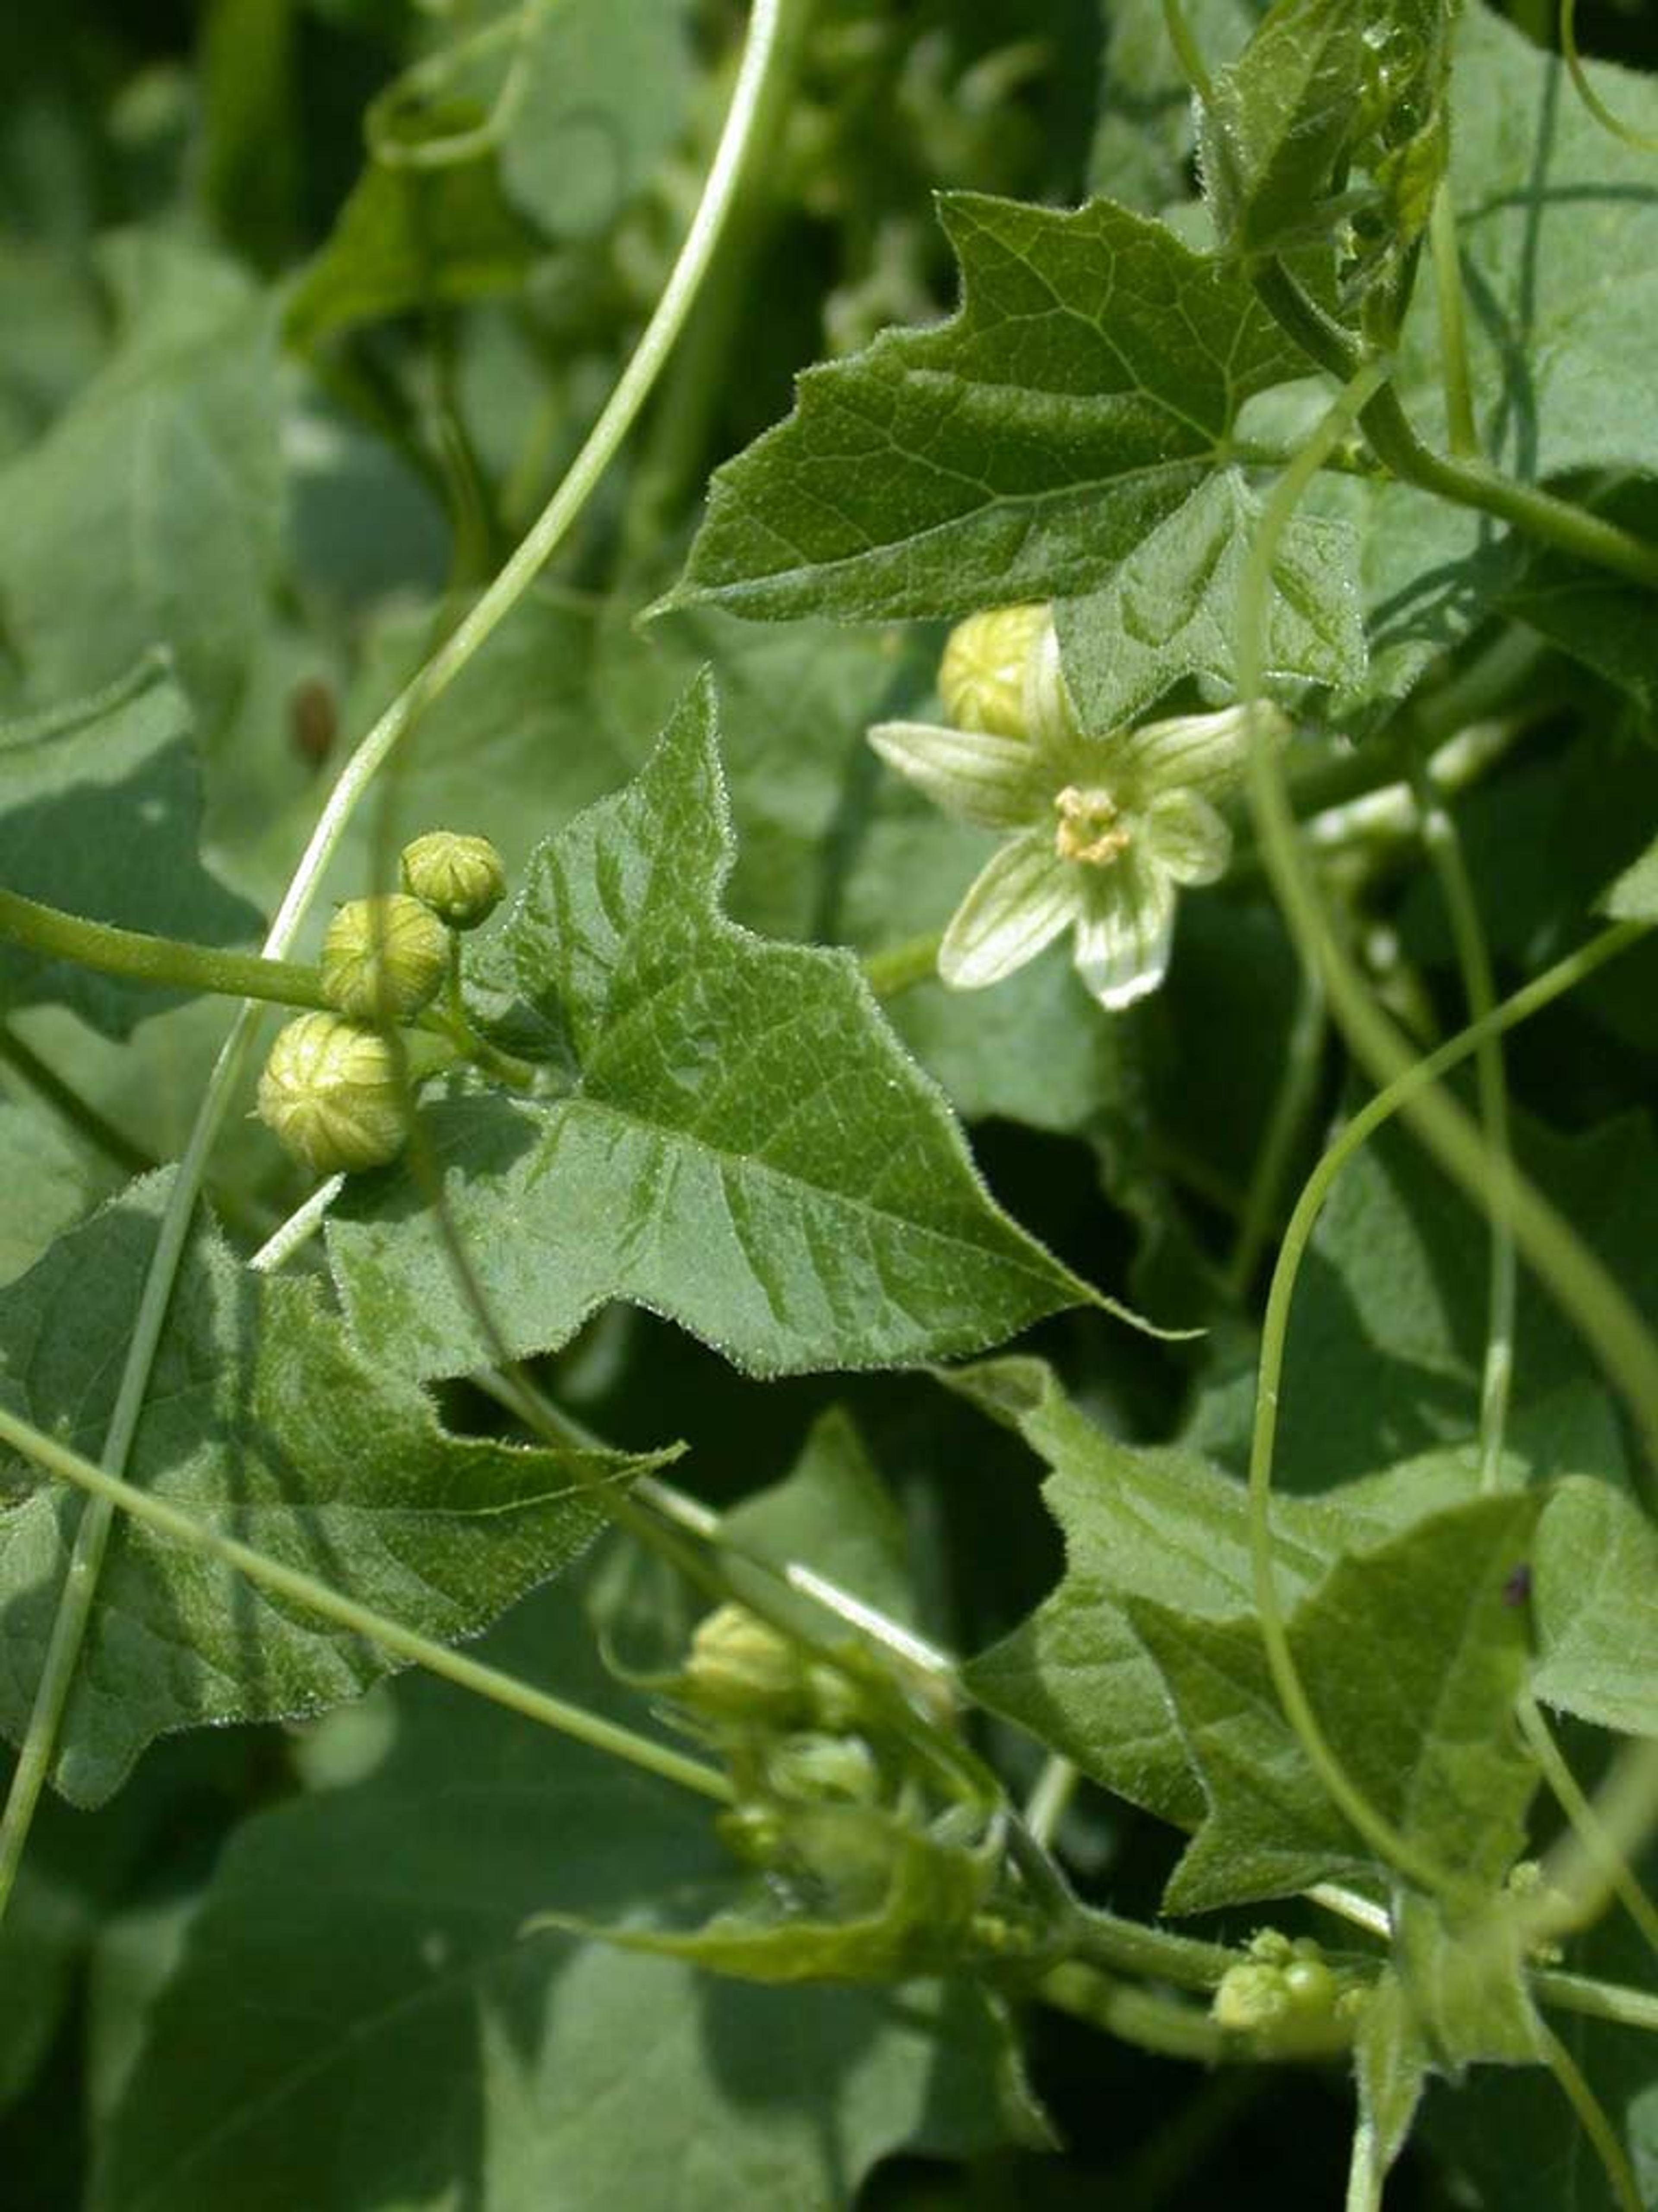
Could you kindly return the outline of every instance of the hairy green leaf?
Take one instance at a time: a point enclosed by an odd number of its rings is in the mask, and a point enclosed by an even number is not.
[[[1219,459],[1242,403],[1303,365],[1242,281],[1184,246],[1169,230],[1102,200],[1069,214],[960,193],[940,202],[941,218],[961,263],[964,303],[938,330],[887,332],[863,354],[804,375],[794,415],[715,476],[708,512],[674,599],[711,599],[747,615],[777,618],[813,611],[856,618],[963,614],[987,605],[1085,592],[1108,581],[1117,562],[1199,491]]]
[[[738,1364],[761,1373],[905,1363],[978,1348],[1091,1293],[993,1207],[941,1099],[891,1038],[847,955],[767,945],[726,921],[717,905],[731,845],[708,684],[690,693],[640,777],[540,848],[519,902],[470,963],[473,1001],[522,1048],[546,1059],[562,1095],[513,1096],[460,1086],[424,1113],[452,1224],[472,1255],[500,1336],[517,1355],[559,1345],[606,1297],[624,1297],[677,1319]],[[402,1169],[356,1179],[330,1222],[330,1255],[355,1330],[378,1354],[427,1376],[462,1372],[494,1352],[454,1279],[419,1187]]]
[[[1630,1496],[1607,1482],[1570,1476],[1554,1488],[1537,1532],[1532,1562],[1532,1593],[1540,1654],[1532,1688],[1541,1701],[1616,1730],[1658,1736],[1658,1528]]]
[[[464,1636],[583,1549],[603,1517],[592,1486],[624,1478],[641,1463],[612,1453],[535,1449],[446,1435],[419,1389],[371,1365],[342,1331],[314,1279],[258,1277],[240,1267],[217,1237],[203,1231],[190,1249],[172,1303],[128,1467],[132,1480],[203,1521],[434,1638]],[[167,1729],[313,1710],[354,1695],[393,1663],[374,1648],[135,1525],[117,1529],[60,1737],[53,1778],[64,1796],[86,1804],[110,1795],[147,1743]],[[142,1182],[69,1236],[0,1297],[0,1390],[9,1409],[90,1457],[100,1452],[167,1184],[161,1176]],[[79,1513],[75,1495],[14,1456],[0,1474],[0,1574],[9,1629],[0,1684],[0,1727],[16,1741],[27,1720]]]
[[[1430,1861],[1460,1882],[1495,1889],[1521,1847],[1535,1773],[1512,1728],[1512,1711],[1528,1664],[1524,1606],[1513,1600],[1511,1577],[1523,1559],[1543,1498],[1535,1492],[1485,1497],[1431,1516],[1374,1549],[1344,1558],[1285,1613],[1291,1647],[1316,1718],[1335,1759],[1374,1808]],[[1209,1804],[1209,1817],[1172,1876],[1164,1901],[1170,1911],[1193,1911],[1292,1893],[1325,1878],[1373,1880],[1389,1872],[1335,1807],[1281,1709],[1254,1620],[1213,1621],[1141,1598],[1131,1602],[1132,1620],[1160,1669]]]

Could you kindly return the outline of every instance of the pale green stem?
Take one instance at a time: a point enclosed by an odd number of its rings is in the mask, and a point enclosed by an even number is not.
[[[1621,2212],[1644,2212],[1640,2194],[1626,2154],[1606,2113],[1577,2064],[1559,2039],[1546,2028],[1542,2031],[1542,2051],[1545,2061],[1568,2100],[1579,2123],[1600,2161],[1609,2189]]]
[[[1523,1926],[1529,1938],[1541,1941],[1586,1927],[1597,1918],[1614,1892],[1606,1873],[1608,1862],[1619,1864],[1639,1853],[1658,1821],[1658,1743],[1648,1739],[1625,1741],[1591,1803],[1594,1840],[1573,1823],[1551,1847],[1543,1862],[1543,1883],[1536,1898],[1527,1901]]]
[[[734,1792],[726,1775],[674,1750],[438,1644],[315,1579],[219,1533],[163,1500],[112,1475],[0,1407],[0,1440],[56,1478],[70,1483],[102,1503],[111,1513],[123,1511],[159,1534],[219,1562],[288,1601],[414,1665],[548,1728],[718,1802],[732,1802]]]
[[[1344,2024],[1333,2025],[1327,2037],[1296,2046],[1223,2028],[1206,2010],[1120,1981],[1083,1965],[1068,1962],[1054,1968],[1035,1985],[1034,1993],[1045,2002],[1078,2017],[1104,2033],[1162,2055],[1212,2065],[1224,2062],[1281,2063],[1290,2061],[1326,2061],[1341,2057],[1351,2047],[1351,2037]]]
[[[1529,1978],[1534,1995],[1549,2006],[1643,2032],[1658,2034],[1658,1993],[1552,1969],[1535,1969]]]
[[[0,936],[43,957],[69,959],[100,972],[158,987],[231,996],[318,1010],[330,1007],[317,969],[267,956],[250,955],[162,938],[90,921],[43,904],[11,891],[0,890]]]
[[[1024,1809],[1024,1822],[1029,1832],[1044,1849],[1049,1847],[1079,1783],[1080,1774],[1073,1761],[1056,1753],[1047,1757]]]
[[[1283,1070],[1250,1184],[1244,1212],[1224,1277],[1225,1288],[1235,1299],[1242,1300],[1249,1290],[1275,1221],[1290,1165],[1316,1096],[1328,1028],[1323,988],[1315,970],[1304,969],[1295,1016],[1286,1044]]]
[[[260,1272],[274,1272],[280,1268],[320,1230],[328,1210],[344,1185],[345,1176],[337,1173],[318,1186],[271,1235],[248,1262],[250,1268]]]
[[[1658,1956],[1658,1911],[1619,1848],[1606,1833],[1600,1819],[1578,1784],[1535,1700],[1527,1691],[1518,1699],[1517,1717],[1521,1729],[1548,1784],[1585,1851],[1594,1865],[1600,1881],[1623,1903],[1649,1947]]]
[[[1213,101],[1213,87],[1202,54],[1185,16],[1181,0],[1163,0],[1163,15],[1169,39],[1183,76],[1200,100],[1206,105]]]
[[[1457,830],[1428,764],[1415,763],[1412,777],[1424,845],[1440,882],[1472,1020],[1482,1021],[1495,1007],[1496,994],[1486,937]],[[1517,1291],[1517,1261],[1506,1194],[1491,1210],[1487,1327],[1479,1410],[1480,1479],[1482,1491],[1495,1491],[1500,1480],[1507,1413],[1512,1380]],[[1494,1031],[1484,1038],[1475,1055],[1480,1109],[1492,1176],[1505,1194],[1513,1179],[1507,1091],[1501,1040]]]
[[[1367,2116],[1361,2114],[1356,2122],[1343,2212],[1382,2212],[1384,2179],[1374,2129]]]
[[[1434,280],[1448,442],[1453,455],[1464,459],[1478,457],[1479,450],[1473,407],[1455,208],[1448,178],[1442,178],[1436,193],[1430,221],[1430,244]]]
[[[883,1000],[895,997],[925,981],[937,981],[937,963],[943,933],[936,932],[917,936],[864,956],[862,965],[873,995]]]
[[[501,573],[362,740],[333,787],[287,890],[264,947],[266,957],[281,958],[291,946],[348,823],[380,769],[422,711],[449,687],[520,599],[584,507],[643,404],[681,329],[714,253],[791,0],[756,0],[728,115],[701,199],[666,286],[631,358],[570,470]],[[102,1456],[106,1468],[118,1473],[126,1464],[209,1156],[241,1075],[259,1016],[256,1006],[244,1006],[216,1062],[162,1215]],[[46,1778],[95,1595],[113,1511],[102,1499],[88,1504],[82,1514],[29,1719],[0,1824],[0,1917],[3,1917],[39,1796]]]
[[[1576,0],[1560,0],[1560,45],[1578,95],[1594,118],[1608,132],[1636,151],[1658,154],[1658,136],[1639,131],[1621,120],[1602,100],[1589,81],[1582,61],[1576,34]]]

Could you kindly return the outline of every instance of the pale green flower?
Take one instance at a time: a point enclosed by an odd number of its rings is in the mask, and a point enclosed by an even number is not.
[[[973,618],[953,635],[945,659],[958,671],[981,638],[993,649],[1005,643],[1010,616],[1029,645],[1024,664],[1023,715],[1005,711],[1007,671],[999,667],[998,727],[988,729],[896,721],[872,728],[869,740],[884,759],[957,820],[1010,833],[969,889],[942,939],[938,972],[954,988],[974,989],[1001,981],[1068,929],[1074,933],[1074,962],[1086,987],[1107,1010],[1120,1010],[1157,988],[1168,969],[1178,888],[1217,881],[1230,861],[1232,836],[1213,799],[1239,780],[1254,739],[1278,740],[1288,726],[1268,704],[1181,716],[1099,737],[1084,735],[1064,684],[1054,626],[1022,608]],[[952,709],[971,713],[973,691],[957,677],[945,692]]]

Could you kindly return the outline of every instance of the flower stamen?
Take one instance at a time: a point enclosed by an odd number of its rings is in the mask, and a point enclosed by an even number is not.
[[[1110,864],[1127,848],[1132,840],[1128,828],[1119,820],[1120,810],[1108,793],[1067,785],[1056,794],[1052,804],[1060,818],[1055,833],[1055,850],[1060,859],[1103,866]]]

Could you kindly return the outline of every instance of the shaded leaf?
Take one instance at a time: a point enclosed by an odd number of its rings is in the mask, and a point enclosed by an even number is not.
[[[622,1296],[669,1316],[755,1372],[898,1364],[982,1346],[1050,1311],[1094,1296],[993,1206],[940,1097],[892,1040],[847,955],[765,945],[726,921],[717,908],[731,848],[707,684],[690,693],[640,777],[541,847],[517,904],[469,962],[473,1003],[568,1086],[561,1097],[482,1095],[462,1085],[425,1111],[454,1226],[476,1261],[501,1336],[519,1354],[561,1344],[604,1299]],[[356,1331],[380,1354],[427,1375],[461,1372],[492,1353],[453,1285],[443,1245],[404,1170],[356,1179],[331,1219],[330,1255]]]
[[[215,1527],[438,1639],[465,1636],[585,1547],[602,1517],[591,1485],[623,1478],[641,1463],[615,1454],[531,1449],[446,1435],[419,1389],[370,1365],[342,1331],[315,1281],[251,1275],[206,1231],[191,1246],[172,1302],[129,1462],[130,1479]],[[53,1778],[64,1794],[83,1804],[108,1796],[151,1738],[170,1729],[315,1710],[355,1694],[394,1663],[373,1648],[135,1525],[117,1528],[60,1738]],[[10,1410],[92,1458],[100,1452],[167,1184],[149,1178],[68,1236],[0,1298],[0,1391]],[[15,1742],[26,1723],[79,1512],[76,1495],[14,1457],[0,1474],[0,1591],[6,1613],[0,1723]]]
[[[367,1784],[254,1815],[222,1857],[100,2147],[96,2212],[356,2212],[363,2203],[485,2203],[502,2212],[576,2212],[647,2196],[672,2212],[727,2212],[732,2203],[844,2204],[877,2158],[903,2145],[962,2156],[1007,2138],[1008,2028],[985,1998],[964,1984],[913,1983],[895,1996],[818,1989],[773,1991],[709,1981],[685,1964],[520,1932],[527,1916],[545,1906],[645,1926],[657,1900],[682,1892],[713,1898],[731,1875],[704,1807],[457,1695],[421,1683],[399,1700],[404,1726],[389,1762]],[[494,1662],[600,1710],[617,1703],[584,1646],[578,1608],[539,1601],[490,1643]]]
[[[0,727],[0,878],[8,888],[88,918],[158,934],[214,944],[255,937],[261,916],[210,876],[197,855],[203,802],[190,706],[161,659],[147,659],[102,693]],[[65,1005],[108,1036],[124,1039],[143,1018],[180,1002],[182,993],[98,973],[66,960],[47,960],[9,943],[0,948],[0,995],[14,1007],[46,1002]]]
[[[1342,1559],[1286,1615],[1291,1647],[1315,1715],[1335,1759],[1371,1805],[1432,1863],[1473,1887],[1495,1890],[1521,1847],[1535,1776],[1510,1719],[1529,1660],[1523,1607],[1511,1601],[1509,1577],[1523,1559],[1543,1498],[1534,1492],[1482,1498],[1434,1515],[1370,1551]],[[1388,1872],[1331,1802],[1281,1709],[1254,1620],[1213,1622],[1139,1598],[1129,1608],[1136,1627],[1159,1666],[1209,1803],[1209,1817],[1169,1881],[1167,1909],[1188,1911],[1292,1893],[1325,1878],[1372,1880]]]
[[[1220,471],[1127,556],[1102,589],[1087,597],[1060,601],[1055,611],[1068,683],[1086,729],[1104,733],[1145,718],[1167,689],[1190,676],[1217,696],[1236,696],[1235,636],[1237,593],[1261,507],[1236,471]],[[1276,549],[1263,672],[1273,683],[1315,683],[1346,690],[1362,682],[1365,647],[1356,570],[1357,539],[1344,525],[1321,517],[1294,516]]]
[[[1555,1486],[1536,1534],[1532,1557],[1532,1601],[1539,1644],[1539,1662],[1531,1683],[1533,1693],[1545,1703],[1617,1730],[1658,1736],[1658,1531],[1632,1498],[1607,1482],[1571,1476]]]
[[[36,702],[71,697],[117,676],[156,645],[171,649],[210,747],[230,712],[267,614],[282,525],[274,311],[234,264],[155,231],[114,234],[99,249],[118,338],[109,359],[37,443],[0,470],[0,619]]]

